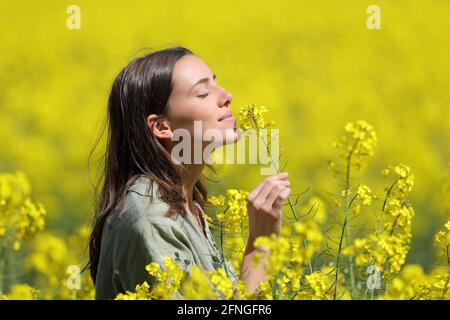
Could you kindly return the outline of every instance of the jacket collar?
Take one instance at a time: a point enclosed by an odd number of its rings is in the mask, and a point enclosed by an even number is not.
[[[158,187],[156,183],[154,183],[151,179],[144,175],[140,175],[131,185],[127,190],[129,191],[133,191],[144,196],[159,195],[158,191]]]

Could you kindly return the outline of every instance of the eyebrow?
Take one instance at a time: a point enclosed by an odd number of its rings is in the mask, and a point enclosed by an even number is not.
[[[192,88],[188,91],[190,91],[197,85],[202,83],[206,83],[209,82],[209,78],[203,78],[199,80],[191,87]],[[217,78],[215,74],[213,74],[213,80],[215,80]]]

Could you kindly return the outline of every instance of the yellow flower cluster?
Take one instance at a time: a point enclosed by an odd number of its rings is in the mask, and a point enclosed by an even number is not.
[[[32,273],[36,274],[34,281],[37,288],[43,288],[40,292],[40,296],[45,299],[93,299],[94,295],[94,286],[87,271],[81,274],[72,274],[68,271],[71,266],[81,271],[84,264],[82,260],[88,239],[90,230],[89,226],[80,226],[74,234],[66,238],[49,231],[42,232],[35,237],[30,245],[30,252],[25,263],[26,270]],[[72,287],[68,284],[72,275],[77,283],[79,278],[79,287],[76,286]]]
[[[441,265],[447,268],[447,274],[439,275],[437,277],[437,282],[435,285],[436,288],[442,292],[442,298],[450,299],[450,291],[448,290],[450,286],[450,220],[445,224],[443,229],[438,231],[434,238],[434,242],[435,246],[439,249],[437,258]]]
[[[17,173],[0,175],[0,295],[6,299],[92,299],[94,295],[94,287],[87,273],[77,274],[82,268],[81,255],[86,246],[90,231],[90,228],[86,226],[82,227],[72,236],[65,238],[44,230],[46,212],[41,203],[34,205],[29,198],[31,188],[24,173],[18,171]],[[18,260],[15,252],[21,248],[23,244],[27,244],[27,255],[21,268],[33,276],[30,284],[20,282],[22,278],[17,276],[16,266]],[[80,279],[80,286],[71,286],[67,284],[72,274],[76,285]],[[66,271],[71,267],[76,271],[70,274]]]
[[[148,265],[146,268],[150,275],[155,277],[158,280],[154,287],[151,291],[151,298],[158,299],[171,299],[173,294],[175,294],[180,287],[182,280],[184,276],[184,269],[180,267],[177,263],[170,258],[167,255],[164,259],[164,264],[158,268],[158,263],[154,262]]]
[[[254,247],[262,249],[265,251],[269,250],[270,254],[265,264],[266,269],[269,274],[273,274],[281,271],[286,265],[290,259],[290,244],[288,238],[281,236],[279,237],[274,234],[268,236],[263,236],[257,237],[253,243]],[[253,263],[256,265],[263,255],[263,252],[259,252],[259,253],[255,255]]]
[[[253,245],[268,254],[264,267],[267,273],[267,279],[261,283],[255,293],[247,292],[245,283],[239,279],[235,291],[225,269],[205,271],[194,264],[190,270],[185,270],[169,257],[164,257],[162,264],[153,262],[145,266],[151,280],[137,285],[134,290],[119,294],[115,299],[354,299],[450,299],[450,259],[449,255],[450,233],[450,221],[434,236],[435,244],[444,263],[432,267],[427,275],[420,266],[405,264],[411,240],[411,225],[415,214],[408,198],[414,184],[414,178],[409,167],[403,164],[382,169],[382,174],[391,180],[383,195],[377,195],[367,184],[353,183],[349,168],[341,199],[334,199],[339,212],[344,212],[344,219],[340,221],[332,220],[330,229],[327,208],[323,199],[312,195],[307,202],[302,202],[297,219],[293,221],[284,216],[280,235],[262,236],[256,238]],[[90,228],[82,227],[73,235],[66,238],[49,231],[38,232],[43,228],[43,216],[24,194],[29,192],[30,187],[25,183],[19,188],[13,186],[24,177],[2,176],[0,180],[0,239],[4,245],[8,235],[14,235],[13,239],[30,239],[29,253],[25,261],[25,270],[34,275],[32,283],[10,283],[4,288],[0,282],[0,299],[93,299],[94,289],[86,273],[80,275],[81,288],[75,289],[68,287],[67,267],[79,265],[80,252],[75,249],[84,247],[88,239]],[[209,203],[220,208],[216,218],[220,223],[224,254],[237,270],[240,266],[247,243],[245,235],[248,225],[246,191],[238,189],[228,189],[226,195],[210,196]],[[347,125],[346,130],[353,140],[346,150],[348,168],[354,156],[360,161],[371,154],[370,149],[376,145],[376,136],[371,126],[364,122]],[[382,287],[377,291],[361,287],[368,278],[366,270],[370,266],[375,266],[382,274]],[[360,227],[355,221],[366,217],[361,212],[363,208],[378,213],[372,229],[358,229],[357,234],[352,231]],[[337,242],[332,229],[336,224],[339,228]],[[8,249],[14,250],[14,243],[8,240]],[[254,256],[254,264],[262,257],[261,253]],[[11,216],[12,211],[16,219],[4,219]],[[205,215],[208,220],[213,221],[209,215]]]
[[[425,273],[420,265],[413,264],[409,265],[405,265],[399,274],[390,280],[388,289],[377,299],[388,300],[398,299],[403,300],[421,300],[450,299],[450,293],[448,290],[448,284],[449,274],[437,268],[433,268],[429,274]]]
[[[224,299],[231,299],[233,295],[233,290],[232,281],[228,278],[226,272],[221,268],[208,272],[210,279],[211,283],[213,284],[213,288],[217,290],[218,291],[220,295],[217,295],[216,298],[221,297]]]
[[[334,277],[334,266],[330,265],[324,266],[319,270],[308,273],[303,273],[302,269],[293,266],[291,262],[297,262],[289,250],[290,244],[286,239],[273,237],[258,237],[254,244],[271,250],[272,259],[265,265],[269,273],[269,279],[260,283],[257,293],[250,293],[246,291],[245,284],[241,279],[237,282],[237,299],[334,299],[332,288],[336,285]],[[194,265],[190,271],[189,277],[167,256],[164,263],[167,267],[163,272],[158,263],[152,263],[147,266],[147,271],[161,281],[160,287],[156,284],[153,288],[146,282],[136,286],[136,291],[118,295],[116,299],[120,300],[151,299],[170,299],[175,291],[179,290],[180,294],[175,298],[182,299],[229,299],[233,298],[231,281],[222,269],[206,272]],[[448,287],[449,274],[435,269],[427,276],[419,265],[406,265],[397,275],[391,278],[389,287],[376,299],[446,299],[450,298]],[[344,274],[340,272],[337,284],[338,299],[353,299],[346,287]],[[307,235],[307,230],[300,223],[296,223],[293,229],[302,234]],[[355,241],[356,248],[361,248],[368,243],[366,239],[359,239]],[[275,268],[270,267],[277,259],[281,259],[284,267],[278,261]],[[289,232],[285,227],[284,236]],[[171,277],[176,281],[170,282]],[[278,248],[280,245],[283,249]]]
[[[45,225],[45,219],[46,211],[41,203],[34,204],[29,198],[31,189],[25,174],[21,172],[13,174],[4,174],[0,175],[0,243],[4,243],[5,246],[12,246],[15,250],[19,250],[23,242],[31,240],[35,234],[44,229]]]
[[[188,277],[187,271],[182,268],[168,256],[166,256],[162,265],[156,262],[152,262],[145,267],[148,272],[152,277],[150,285],[147,281],[137,285],[134,292],[129,291],[117,295],[116,300],[155,299],[161,300],[176,299],[231,299],[233,295],[232,281],[227,276],[224,270],[220,268],[215,270],[205,271],[195,265],[190,268]]]
[[[390,166],[382,171],[382,174],[387,178],[392,172],[398,177],[395,182],[397,188],[392,188],[394,189],[390,191],[396,196],[404,198],[408,193],[410,193],[414,184],[414,176],[415,175],[411,174],[411,170],[409,166],[401,164],[394,166]],[[398,196],[394,193],[399,193]],[[388,191],[388,189],[385,190]]]
[[[148,272],[152,277],[152,281],[149,285],[147,281],[137,285],[134,292],[128,291],[125,293],[121,293],[117,295],[116,300],[144,299],[148,300],[153,299],[166,300],[175,298],[181,294],[177,291],[180,290],[181,283],[185,275],[185,270],[168,256],[166,256],[162,265],[156,262],[152,262],[145,267]]]
[[[396,273],[400,271],[405,262],[411,239],[411,222],[414,216],[414,210],[407,201],[406,197],[412,188],[414,181],[409,167],[401,164],[390,168],[392,172],[396,174],[394,181],[386,190],[386,194],[384,203],[380,213],[377,229],[366,238],[356,238],[351,246],[346,248],[345,253],[352,254],[356,254],[355,263],[360,266],[372,264],[378,267],[385,272],[386,277],[391,273]],[[389,175],[390,170],[386,169],[382,171],[385,176]],[[361,192],[366,197],[371,192],[363,191]]]
[[[256,293],[247,293],[244,281],[239,280],[237,286],[237,297],[244,299],[351,299],[356,298],[389,299],[393,298],[408,299],[420,299],[449,298],[448,288],[450,273],[442,270],[434,270],[427,276],[420,267],[405,264],[411,240],[411,223],[415,214],[407,198],[414,184],[414,178],[409,167],[403,164],[388,167],[381,172],[386,177],[393,177],[382,198],[378,195],[366,184],[351,185],[350,164],[354,158],[359,167],[368,156],[372,155],[377,139],[373,128],[364,121],[347,124],[346,131],[351,134],[351,141],[343,139],[341,147],[345,150],[345,159],[347,163],[346,189],[342,193],[342,200],[337,198],[337,206],[347,214],[340,233],[342,248],[339,246],[338,255],[349,256],[347,262],[340,259],[329,261],[328,257],[335,253],[328,243],[331,239],[330,235],[324,235],[321,230],[327,219],[324,202],[319,197],[311,197],[307,203],[303,205],[301,218],[282,227],[280,235],[261,236],[256,238],[253,245],[262,250],[253,256],[255,264],[268,252],[264,265],[267,275],[267,281],[262,281]],[[215,275],[207,274],[194,265],[189,276],[181,281],[180,298],[195,299],[204,299],[229,298],[233,296],[231,283],[223,270],[217,270]],[[208,198],[212,205],[225,207],[217,217],[225,231],[232,233],[243,232],[243,224],[247,222],[246,211],[246,191],[230,189],[227,194]],[[360,214],[362,206],[369,207],[382,202],[374,230],[351,240],[349,225],[353,218]],[[368,289],[360,288],[366,279],[367,266],[374,266],[382,272],[383,287],[374,298],[374,288],[367,297]],[[236,237],[228,237],[224,240],[229,248],[225,253],[229,256],[233,266],[238,267],[242,259],[243,239]],[[130,293],[122,298],[133,298],[152,297],[152,291],[146,283],[136,287],[136,293]],[[435,236],[435,243],[441,248],[447,247],[450,222]],[[175,290],[167,285],[167,277],[159,275],[160,282],[165,283],[163,292],[167,294]],[[158,277],[159,265],[153,264],[146,270]],[[343,244],[344,237],[350,241]],[[356,287],[355,278],[360,281]],[[165,297],[160,293],[159,298]]]
[[[228,261],[230,262],[232,266],[235,270],[239,270],[241,265],[247,243],[247,232],[240,235],[226,235],[223,240],[224,242],[223,249],[225,257],[228,257]]]
[[[267,128],[274,125],[274,121],[266,121],[263,115],[268,111],[266,106],[261,106],[257,107],[254,105],[249,105],[241,108],[239,114],[240,124],[240,128],[245,131],[245,130],[254,129],[258,130]]]
[[[365,121],[361,120],[354,122],[348,122],[345,127],[346,135],[342,136],[336,141],[333,144],[334,147],[340,150],[340,158],[351,163],[355,165],[358,170],[362,168],[365,164],[365,160],[370,156],[374,154],[374,148],[376,147],[378,139],[375,131],[373,127]],[[332,161],[328,163],[332,169],[336,169],[336,163]]]
[[[208,198],[208,202],[215,206],[224,206],[225,204],[225,196],[221,195],[217,196],[211,196]]]
[[[0,295],[0,300],[34,300],[38,298],[39,291],[32,287],[27,284],[16,284],[11,286],[10,291],[8,294]]]
[[[445,224],[444,228],[437,233],[434,238],[434,242],[436,246],[441,248],[445,250],[449,250],[450,242],[450,221],[449,221]]]
[[[282,227],[280,237],[273,234],[269,236],[261,236],[256,238],[253,245],[263,251],[255,253],[253,263],[257,263],[267,250],[269,253],[264,265],[266,271],[268,275],[268,280],[266,285],[273,283],[271,289],[273,297],[279,299],[301,299],[305,297],[305,293],[308,288],[308,283],[303,277],[313,273],[313,269],[312,262],[315,256],[323,245],[324,237],[320,229],[320,225],[325,221],[326,215],[323,202],[317,197],[311,197],[306,206],[311,215],[304,214],[309,218]],[[307,284],[302,287],[302,281]],[[299,294],[301,290],[304,294]]]
[[[335,285],[335,281],[333,273],[335,267],[329,266],[324,266],[321,270],[317,271],[305,276],[306,287],[307,289],[299,295],[299,298],[302,299],[323,300],[325,299],[329,300],[333,299],[333,290],[331,290]],[[342,273],[340,273],[338,281],[338,292],[341,293],[338,299],[343,300],[347,300],[351,299],[350,294],[345,290],[343,285],[344,281],[344,277]]]
[[[369,205],[371,204],[374,197],[374,196],[372,193],[372,192],[368,186],[362,184],[358,186],[357,192],[358,198],[362,201],[363,205]]]
[[[209,200],[212,204],[220,206],[225,206],[225,209],[221,212],[217,214],[217,219],[221,224],[225,231],[233,233],[241,233],[243,229],[245,231],[248,224],[247,209],[247,204],[246,199],[248,192],[243,190],[235,189],[228,189],[226,199],[222,196],[216,197],[210,197]]]

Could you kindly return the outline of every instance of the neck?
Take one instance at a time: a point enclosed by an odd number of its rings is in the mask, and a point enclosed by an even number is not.
[[[192,207],[193,203],[193,196],[194,188],[196,183],[199,179],[205,165],[204,163],[196,163],[190,159],[192,161],[189,163],[183,163],[184,171],[182,178],[183,192],[187,200],[186,207],[188,209]],[[177,144],[171,141],[166,143],[165,146],[171,154],[173,147]],[[196,150],[192,149],[190,154],[193,155]],[[201,150],[203,155],[204,150],[204,146],[202,146]]]
[[[183,191],[185,194],[188,201],[187,205],[190,206],[193,204],[193,193],[195,185],[198,180],[199,179],[204,167],[204,164],[184,164],[185,172],[185,174],[183,178]]]

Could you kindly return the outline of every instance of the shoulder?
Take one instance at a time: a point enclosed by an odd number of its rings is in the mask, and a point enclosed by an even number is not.
[[[168,204],[161,200],[158,185],[145,176],[141,176],[128,188],[122,207],[116,207],[108,218],[107,225],[110,230],[120,231],[129,234],[130,232],[135,233],[141,233],[147,231],[153,226],[157,226],[162,228],[175,227],[178,223],[180,217],[177,213],[167,218],[166,214],[170,209]]]

